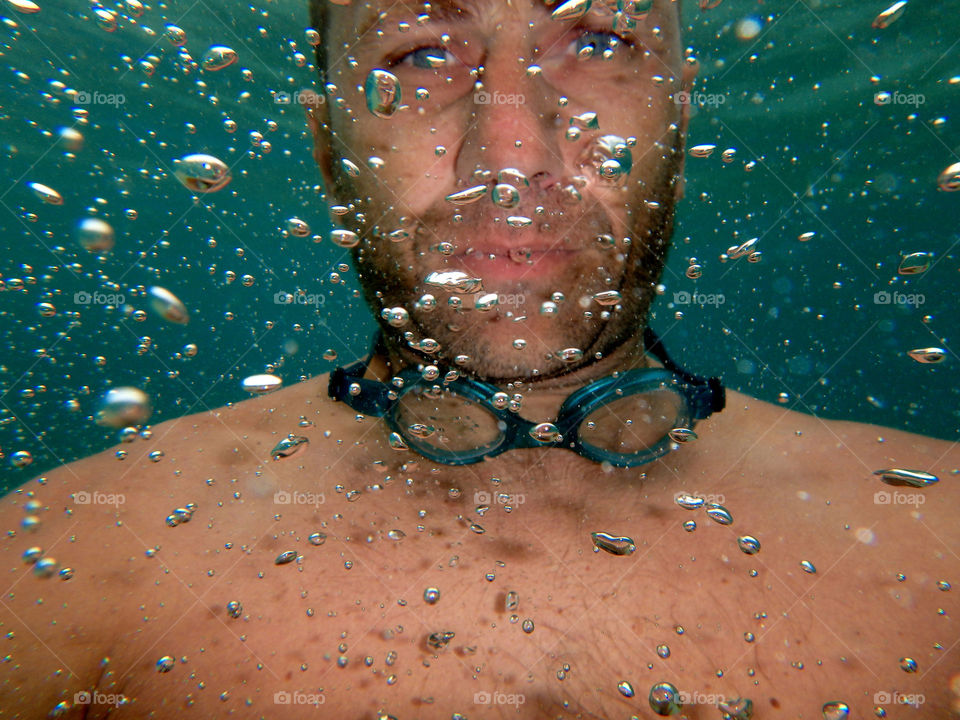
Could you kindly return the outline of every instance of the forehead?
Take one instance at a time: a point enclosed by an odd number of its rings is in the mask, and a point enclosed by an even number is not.
[[[339,25],[344,30],[354,27],[356,36],[362,36],[372,28],[390,23],[414,20],[421,16],[427,16],[433,22],[467,23],[483,20],[505,21],[509,19],[528,22],[550,18],[551,14],[559,8],[573,3],[566,0],[436,0],[417,2],[413,0],[369,0],[339,7],[331,6],[334,11],[344,11],[353,17],[349,25]],[[629,4],[624,0],[579,0],[589,8],[583,15],[581,19],[606,20],[611,21],[622,5]],[[641,23],[656,23],[677,21],[679,13],[679,0],[650,0],[649,14]],[[637,4],[644,5],[643,0]]]

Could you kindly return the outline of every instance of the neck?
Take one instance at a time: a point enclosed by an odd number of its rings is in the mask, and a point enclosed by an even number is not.
[[[527,379],[519,377],[513,380],[497,380],[494,384],[508,394],[521,393],[523,398],[522,416],[535,422],[555,420],[563,401],[574,391],[600,378],[608,376],[616,372],[653,366],[654,362],[644,352],[641,327],[626,341],[601,358],[587,361],[565,373],[542,378],[536,377]],[[398,341],[391,333],[384,336],[388,356],[377,354],[369,362],[368,373],[381,381],[386,381],[393,375],[408,367],[431,363]],[[482,376],[478,379],[491,382]]]

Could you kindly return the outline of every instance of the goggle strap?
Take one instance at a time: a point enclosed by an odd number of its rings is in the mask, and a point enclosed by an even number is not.
[[[378,381],[363,379],[363,375],[366,371],[369,359],[359,361],[347,367],[338,367],[331,373],[328,385],[328,395],[335,400],[341,400],[345,402],[353,409],[365,415],[382,417],[386,411],[390,401],[389,397],[390,387]],[[350,385],[356,383],[362,389],[358,395],[351,395],[349,391]]]
[[[646,350],[662,363],[665,368],[673,373],[690,386],[695,400],[693,410],[695,419],[704,419],[713,413],[723,410],[725,406],[725,391],[720,378],[716,377],[703,378],[687,371],[675,363],[670,357],[657,334],[649,325],[644,329],[643,336],[644,346]]]
[[[336,400],[343,400],[353,409],[365,415],[382,417],[390,405],[389,386],[374,380],[367,380],[363,378],[371,358],[378,352],[386,356],[383,334],[378,328],[375,336],[372,350],[367,359],[360,360],[349,366],[336,368],[331,374],[328,386],[328,395]],[[666,369],[673,373],[688,385],[690,389],[694,419],[701,420],[725,408],[725,390],[719,377],[702,378],[685,370],[673,362],[656,333],[648,325],[643,332],[644,349],[661,362]],[[361,387],[360,395],[350,395],[349,386],[355,383]]]

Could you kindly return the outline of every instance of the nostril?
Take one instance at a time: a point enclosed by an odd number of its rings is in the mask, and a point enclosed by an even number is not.
[[[549,172],[542,171],[533,175],[530,179],[531,184],[536,186],[541,191],[547,191],[551,189],[557,184],[557,180]]]

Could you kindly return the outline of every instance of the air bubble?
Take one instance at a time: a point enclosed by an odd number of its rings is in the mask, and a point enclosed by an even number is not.
[[[212,46],[206,51],[201,60],[201,65],[205,71],[212,72],[221,70],[233,64],[237,61],[238,57],[237,53],[232,48],[225,46]]]

